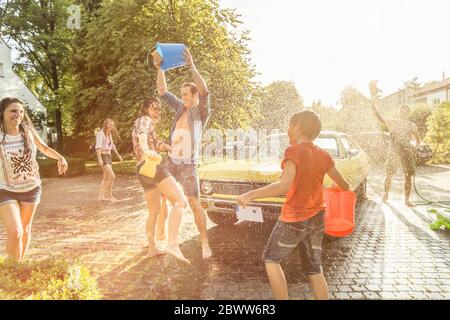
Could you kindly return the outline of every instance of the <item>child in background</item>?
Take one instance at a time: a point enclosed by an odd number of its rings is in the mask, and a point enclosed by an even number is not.
[[[283,171],[279,182],[243,194],[237,198],[238,205],[246,206],[256,199],[286,194],[286,200],[282,208],[280,217],[271,234],[263,254],[263,259],[272,289],[277,300],[289,299],[286,280],[280,264],[281,260],[288,257],[293,250],[299,247],[303,269],[308,277],[316,299],[323,300],[328,299],[328,289],[321,265],[321,252],[324,229],[324,219],[325,207],[322,187],[325,173],[344,191],[348,190],[349,186],[335,167],[334,162],[329,154],[312,143],[321,131],[321,121],[317,114],[308,110],[304,110],[295,114],[291,117],[288,131],[290,145],[285,151],[285,155],[281,165]]]

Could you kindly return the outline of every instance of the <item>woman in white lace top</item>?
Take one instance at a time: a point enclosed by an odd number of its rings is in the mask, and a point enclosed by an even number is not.
[[[19,261],[23,260],[31,240],[31,227],[34,214],[40,201],[41,189],[41,183],[38,164],[36,160],[36,153],[37,149],[50,158],[57,160],[58,174],[64,174],[68,167],[66,160],[56,151],[49,147],[41,140],[25,110],[23,103],[18,98],[4,98],[0,102],[0,217],[5,227],[7,236],[6,248],[8,255]]]

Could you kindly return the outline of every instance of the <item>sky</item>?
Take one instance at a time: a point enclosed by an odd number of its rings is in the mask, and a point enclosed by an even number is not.
[[[450,0],[269,0],[220,0],[221,8],[234,8],[240,14],[243,28],[250,31],[251,60],[260,74],[256,78],[264,85],[277,80],[293,81],[307,106],[319,98],[323,104],[336,106],[341,91],[347,86],[353,86],[369,97],[368,82],[377,78],[379,87],[385,95],[395,92],[408,80],[418,76],[419,83],[442,79],[444,71],[446,77],[450,77]]]

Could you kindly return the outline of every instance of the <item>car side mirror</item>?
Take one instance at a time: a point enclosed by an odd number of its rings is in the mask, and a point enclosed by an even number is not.
[[[351,149],[349,152],[349,157],[351,158],[355,157],[359,155],[359,150],[357,149]]]

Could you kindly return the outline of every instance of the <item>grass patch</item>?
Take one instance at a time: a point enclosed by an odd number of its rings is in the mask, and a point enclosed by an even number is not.
[[[112,167],[113,170],[115,174],[124,175],[134,175],[136,171],[135,166],[136,168],[136,161],[134,160],[126,160],[122,162],[113,162]],[[98,165],[96,161],[91,160],[86,162],[86,173],[91,174],[102,174],[102,168]]]
[[[81,158],[66,158],[68,165],[68,170],[64,176],[58,174],[57,164],[57,160],[51,159],[46,158],[44,159],[37,159],[39,166],[39,170],[41,178],[59,177],[67,177],[81,175],[86,172],[85,159]]]
[[[64,300],[99,300],[101,296],[96,280],[91,276],[88,269],[84,266],[77,262],[70,262],[63,260],[48,259],[40,261],[31,260],[20,263],[12,259],[8,258],[0,257],[0,300]]]

